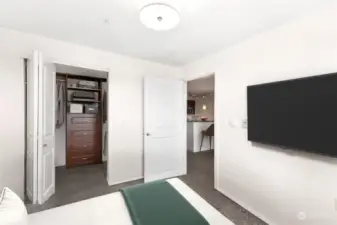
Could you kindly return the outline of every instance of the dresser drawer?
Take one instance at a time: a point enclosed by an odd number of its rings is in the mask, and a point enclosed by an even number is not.
[[[96,117],[88,117],[76,116],[72,116],[70,119],[70,124],[74,125],[85,124],[91,124],[96,123]]]
[[[67,157],[67,167],[98,163],[101,163],[102,139],[101,121],[99,115],[87,114],[68,114],[67,119]]]
[[[100,157],[100,155],[90,154],[83,154],[85,155],[77,156],[68,156],[67,161],[67,165],[68,167],[84,165],[88,164],[92,164],[99,163],[101,162]]]
[[[94,115],[80,115],[82,116],[76,115],[69,115],[67,124],[68,130],[75,131],[93,131],[99,128],[100,126],[100,119],[98,118]]]
[[[87,151],[93,152],[97,152],[99,147],[93,142],[68,142],[68,150],[69,152],[76,151],[89,152]]]
[[[94,136],[96,132],[92,130],[84,130],[78,131],[74,130],[76,131],[69,131],[69,135],[74,138],[81,137],[87,137]]]
[[[96,131],[94,130],[83,130],[85,131],[79,130],[76,130],[72,131],[68,131],[68,142],[77,142],[90,143],[95,141],[96,137]]]

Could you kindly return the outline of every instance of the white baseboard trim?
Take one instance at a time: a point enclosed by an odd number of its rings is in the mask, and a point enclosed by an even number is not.
[[[265,222],[270,225],[276,225],[278,224],[270,220],[264,215],[258,212],[254,209],[252,207],[248,206],[241,201],[235,198],[231,195],[218,187],[215,187],[215,189],[229,198],[238,204],[242,207],[244,208]]]
[[[180,172],[174,172],[168,171],[170,172],[166,172],[153,176],[148,176],[147,178],[147,182],[151,182],[151,181],[167,179],[179,177],[187,174],[187,172],[186,171]]]
[[[141,177],[128,178],[128,179],[112,182],[110,182],[109,178],[107,179],[109,187],[110,186],[115,185],[128,182],[137,180],[142,179],[143,179],[143,176],[139,176]]]

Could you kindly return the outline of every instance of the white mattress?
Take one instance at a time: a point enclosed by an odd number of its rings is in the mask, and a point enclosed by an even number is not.
[[[133,225],[123,198],[120,192],[114,193],[82,201],[75,203],[44,211],[28,215],[28,225],[108,225]],[[190,188],[180,180],[174,177],[173,179],[166,180],[189,201],[204,217],[211,225],[235,225],[209,204]]]

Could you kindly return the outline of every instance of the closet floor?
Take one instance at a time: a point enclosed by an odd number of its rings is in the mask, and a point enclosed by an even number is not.
[[[56,184],[55,194],[43,205],[34,205],[27,203],[26,206],[28,213],[32,213],[41,211],[72,203],[91,198],[99,196],[118,191],[122,188],[128,186],[142,182],[142,180],[134,181],[112,186],[109,186],[105,177],[106,171],[106,164],[97,164],[95,165],[91,165],[67,169],[64,167],[57,167],[55,176]]]

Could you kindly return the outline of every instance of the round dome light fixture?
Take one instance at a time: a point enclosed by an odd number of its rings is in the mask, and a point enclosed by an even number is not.
[[[172,29],[178,25],[180,21],[180,17],[178,12],[172,7],[168,5],[161,3],[154,3],[145,6],[141,9],[140,14],[140,20],[142,24],[148,28],[155,30],[161,31],[168,30]]]

